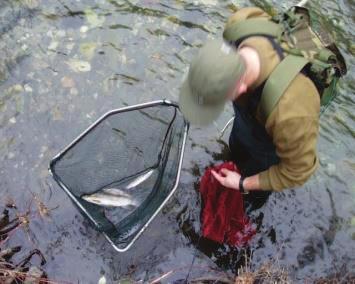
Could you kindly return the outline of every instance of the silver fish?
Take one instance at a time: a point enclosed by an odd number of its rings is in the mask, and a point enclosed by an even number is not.
[[[153,174],[155,170],[153,169],[150,170],[146,173],[138,177],[131,182],[126,186],[126,189],[130,189],[134,187],[135,187],[140,184],[146,180]]]
[[[81,198],[87,201],[101,206],[114,207],[125,207],[132,206],[136,207],[138,206],[138,202],[134,199],[133,200],[132,196],[119,189],[115,188],[108,188],[100,191],[96,193],[89,195],[85,195]]]

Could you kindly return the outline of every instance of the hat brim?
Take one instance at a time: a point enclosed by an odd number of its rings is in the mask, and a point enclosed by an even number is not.
[[[207,125],[213,122],[222,112],[224,108],[226,101],[223,100],[222,102],[211,105],[202,105],[198,104],[194,98],[188,83],[188,79],[186,79],[182,86],[180,91],[179,102],[179,106],[181,111],[185,117],[191,124],[195,124],[203,126]]]

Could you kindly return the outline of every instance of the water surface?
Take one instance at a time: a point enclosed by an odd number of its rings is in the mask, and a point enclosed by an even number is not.
[[[189,135],[179,189],[144,234],[127,253],[116,253],[104,238],[92,228],[50,176],[47,169],[50,159],[99,117],[111,109],[163,98],[177,100],[180,85],[189,63],[196,51],[206,39],[220,37],[227,17],[238,7],[253,5],[268,8],[274,5],[281,10],[296,2],[258,1],[228,1],[206,0],[187,1],[121,0],[51,1],[29,0],[18,1],[2,0],[0,6],[0,175],[1,205],[11,198],[15,200],[19,209],[25,211],[35,194],[53,210],[50,219],[37,218],[30,225],[29,233],[21,232],[13,237],[11,244],[23,243],[40,249],[49,261],[44,268],[51,279],[78,283],[96,283],[103,273],[109,281],[126,278],[146,282],[174,270],[163,282],[185,279],[194,258],[190,279],[204,275],[221,275],[216,270],[234,271],[238,261],[223,249],[205,254],[195,248],[195,241],[187,232],[187,224],[198,232],[200,202],[197,192],[197,183],[206,166],[223,161],[228,133],[219,141],[219,132],[233,113],[229,106],[216,123],[207,128],[191,127]],[[354,225],[355,173],[354,140],[355,135],[354,94],[354,1],[316,1],[309,3],[312,10],[333,34],[348,64],[349,73],[339,84],[337,97],[322,117],[318,147],[321,165],[318,171],[306,185],[297,189],[273,194],[263,208],[253,213],[252,217],[262,219],[262,225],[251,246],[253,253],[251,264],[255,270],[266,261],[272,260],[287,268],[295,281],[331,276],[336,273],[354,271],[355,232]]]

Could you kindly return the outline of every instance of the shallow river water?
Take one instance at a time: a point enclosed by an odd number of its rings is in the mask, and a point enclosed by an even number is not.
[[[219,132],[232,115],[230,106],[212,126],[205,128],[191,127],[188,138],[180,183],[177,192],[131,249],[124,253],[117,253],[103,237],[92,228],[48,173],[49,160],[100,116],[111,109],[163,98],[177,100],[180,86],[189,63],[196,51],[206,39],[220,37],[227,17],[237,8],[252,5],[285,9],[296,2],[197,0],[60,0],[56,1],[36,0],[0,0],[0,209],[13,199],[20,211],[26,211],[37,199],[43,201],[51,210],[50,217],[33,218],[27,230],[21,230],[11,238],[11,244],[40,249],[48,261],[44,268],[51,280],[73,283],[96,283],[103,274],[109,283],[124,279],[149,282],[171,271],[161,282],[169,283],[186,278],[189,272],[189,279],[205,276],[223,276],[224,271],[234,273],[239,258],[221,248],[212,251],[207,247],[196,250],[196,241],[189,233],[189,229],[198,231],[200,203],[196,186],[200,176],[208,165],[224,161],[228,132],[219,140]],[[353,111],[355,104],[354,38],[355,0],[328,1],[310,0],[309,6],[333,34],[348,64],[348,73],[338,86],[338,96],[322,116],[319,141],[320,168],[305,186],[296,189],[273,194],[262,208],[254,212],[252,217],[263,221],[251,245],[251,266],[254,270],[269,261],[287,269],[291,278],[296,282],[355,272],[355,116]]]

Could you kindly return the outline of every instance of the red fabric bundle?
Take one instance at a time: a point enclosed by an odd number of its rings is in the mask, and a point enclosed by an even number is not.
[[[255,233],[255,229],[244,212],[244,207],[243,198],[240,192],[234,189],[225,188],[215,179],[211,172],[212,169],[218,173],[224,168],[234,171],[239,172],[236,166],[231,162],[227,162],[212,168],[208,168],[201,180],[200,185],[200,192],[202,197],[203,205],[201,215],[202,231],[202,235],[207,238],[215,241],[219,243],[226,243],[232,246],[242,247],[246,245]]]

